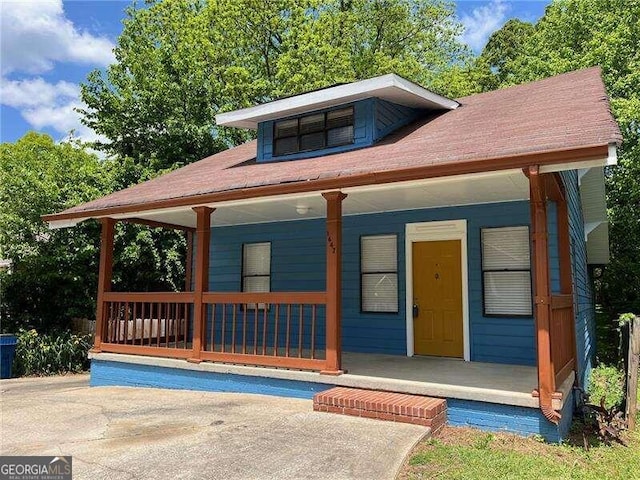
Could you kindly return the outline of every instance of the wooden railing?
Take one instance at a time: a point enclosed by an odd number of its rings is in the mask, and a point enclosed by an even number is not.
[[[575,367],[574,338],[573,340],[574,331],[573,324],[574,320],[573,313],[573,296],[569,294],[552,296],[551,309],[550,337],[551,345],[551,356],[554,369],[556,389],[558,388]]]
[[[208,306],[206,331],[201,358],[207,360],[236,363],[277,366],[291,368],[321,370],[324,366],[325,314],[326,296],[325,292],[313,292],[291,293],[271,292],[269,293],[204,293],[203,300]]]
[[[193,293],[126,293],[106,292],[103,297],[104,303],[104,314],[101,350],[116,353],[127,353],[184,358],[188,358],[192,352]]]
[[[194,353],[194,310],[196,297],[193,292],[161,293],[132,293],[104,292],[101,351],[119,353],[180,358],[193,358],[219,362],[313,370],[325,369],[326,292],[203,293],[202,302],[206,309],[206,319],[202,327],[201,350]]]

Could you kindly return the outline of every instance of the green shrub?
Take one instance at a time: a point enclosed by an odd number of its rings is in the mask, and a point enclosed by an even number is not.
[[[69,372],[79,372],[89,369],[88,351],[91,346],[91,335],[77,335],[67,331],[41,335],[35,330],[25,330],[21,329],[18,333],[18,339],[13,367],[14,376],[41,375],[51,375]]]
[[[613,406],[621,406],[624,398],[625,379],[625,375],[624,371],[613,366],[599,365],[592,370],[589,391],[590,403],[600,405],[601,400],[604,396],[605,402],[605,407],[610,408]]]

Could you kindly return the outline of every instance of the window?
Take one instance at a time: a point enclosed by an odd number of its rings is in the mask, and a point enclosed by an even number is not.
[[[243,244],[243,251],[242,278],[242,292],[270,292],[271,262],[271,245],[269,241],[262,243]],[[246,308],[256,308],[256,304],[248,304]],[[257,308],[264,308],[264,304],[259,304]]]
[[[293,119],[278,121],[274,123],[274,155],[278,156],[349,144],[354,142],[354,120],[353,107],[349,107],[324,113],[318,113]]]
[[[529,229],[526,225],[517,227],[489,228],[482,229],[482,259],[484,302],[484,315],[532,316],[532,298],[530,252]]]
[[[397,262],[397,235],[377,235],[361,237],[361,311],[366,312],[398,312],[398,285]]]

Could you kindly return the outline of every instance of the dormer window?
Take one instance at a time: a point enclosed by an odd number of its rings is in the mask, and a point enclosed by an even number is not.
[[[298,153],[351,144],[354,142],[354,107],[349,107],[321,113],[316,113],[293,119],[278,121],[274,122],[274,155],[279,156]]]

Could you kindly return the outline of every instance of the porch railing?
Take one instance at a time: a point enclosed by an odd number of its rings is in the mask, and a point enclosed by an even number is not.
[[[194,294],[190,292],[166,293],[126,293],[106,292],[103,297],[104,303],[104,314],[101,350],[108,352],[140,354],[181,358],[188,358],[192,353],[192,330]]]
[[[203,301],[208,305],[206,334],[201,357],[206,360],[320,370],[324,367],[325,314],[326,294],[322,292],[282,293],[278,292],[264,293],[244,293],[203,293]]]
[[[573,296],[569,294],[552,296],[551,307],[550,339],[551,343],[551,356],[554,369],[556,387],[559,387],[575,367],[575,353],[573,347],[574,343],[573,314]]]
[[[103,299],[103,324],[101,351],[119,353],[180,358],[193,358],[220,362],[314,370],[323,370],[325,366],[326,292],[203,293],[202,300],[206,313],[202,329],[201,350],[194,352],[194,310],[196,297],[193,292],[159,293],[131,293],[105,292]]]

